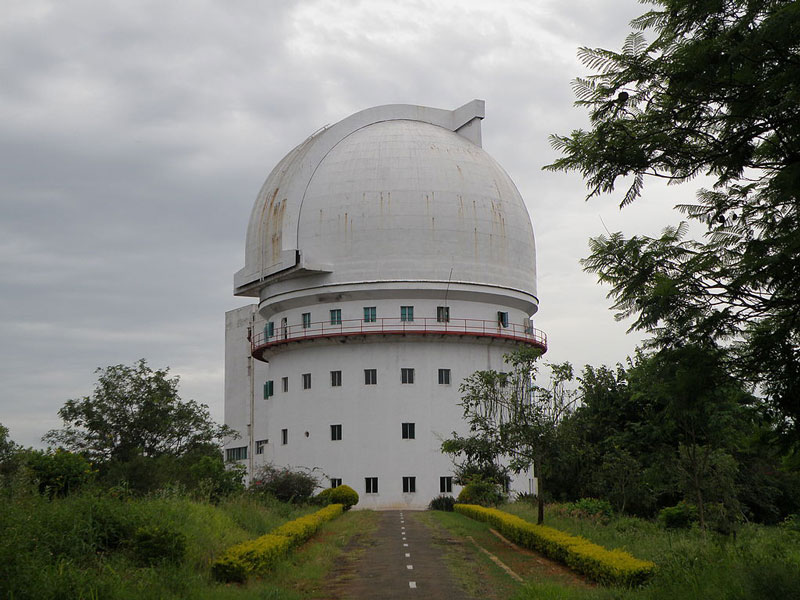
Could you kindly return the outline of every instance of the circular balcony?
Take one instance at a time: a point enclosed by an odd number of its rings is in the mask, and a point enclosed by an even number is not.
[[[376,318],[375,320],[355,319],[336,322],[309,322],[304,324],[275,326],[272,331],[266,329],[251,336],[251,352],[253,357],[259,360],[287,345],[313,340],[343,338],[355,336],[465,336],[481,338],[491,338],[528,344],[536,347],[545,353],[547,349],[547,338],[544,332],[533,327],[514,324],[503,325],[497,321],[473,319],[450,319],[442,322],[436,318],[420,318],[412,320],[405,320],[398,318]]]

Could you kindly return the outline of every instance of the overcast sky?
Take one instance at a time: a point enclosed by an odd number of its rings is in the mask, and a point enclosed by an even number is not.
[[[83,1],[0,0],[0,420],[19,444],[40,446],[40,436],[60,423],[56,413],[66,400],[91,394],[97,367],[146,359],[154,367],[169,366],[181,379],[181,395],[208,404],[217,420],[223,419],[224,312],[249,301],[232,296],[232,274],[243,266],[244,237],[250,210],[260,187],[277,161],[312,132],[362,109],[380,104],[407,103],[453,109],[477,97],[487,102],[482,145],[508,171],[528,204],[537,240],[540,310],[534,324],[550,336],[549,361],[613,365],[629,356],[641,338],[625,334],[628,324],[615,322],[603,289],[579,267],[590,237],[608,230],[654,234],[677,219],[670,207],[692,195],[691,190],[658,188],[633,207],[618,210],[621,193],[587,202],[580,176],[542,172],[541,167],[556,158],[547,137],[586,125],[586,114],[572,106],[571,79],[586,72],[575,58],[579,45],[618,49],[629,31],[628,22],[646,9],[634,0],[399,1],[395,0]]]

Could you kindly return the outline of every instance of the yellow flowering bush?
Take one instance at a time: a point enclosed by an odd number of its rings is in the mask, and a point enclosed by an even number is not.
[[[323,523],[341,515],[344,507],[340,504],[332,504],[316,512],[285,523],[269,534],[230,547],[212,565],[212,574],[216,580],[227,582],[245,582],[250,574],[260,575],[269,571],[279,559],[286,555],[292,547],[296,547],[311,537]]]
[[[633,586],[644,583],[655,571],[655,563],[638,559],[623,550],[609,550],[579,536],[575,536],[547,526],[533,524],[518,517],[493,508],[485,508],[477,505],[455,504],[455,511],[471,518],[489,523],[507,538],[520,545],[537,551],[568,566],[594,580],[604,584]]]

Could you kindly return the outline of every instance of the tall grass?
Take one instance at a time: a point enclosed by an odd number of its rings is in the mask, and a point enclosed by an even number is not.
[[[209,592],[217,587],[209,578],[208,566],[215,556],[231,545],[262,534],[286,521],[306,513],[311,509],[293,507],[281,503],[261,502],[244,495],[224,502],[218,506],[176,495],[138,499],[120,499],[97,493],[85,493],[51,501],[36,494],[19,494],[0,507],[0,598],[47,600],[85,598],[121,599],[151,597],[163,598],[211,597],[222,596]],[[186,543],[185,558],[178,563],[158,563],[144,567],[135,558],[131,540],[142,527],[185,537]]]
[[[615,517],[600,520],[570,517],[557,509],[546,512],[546,524],[584,537],[607,548],[623,548],[638,557],[654,561],[658,567],[656,575],[650,584],[640,590],[550,590],[533,583],[520,592],[519,598],[633,598],[645,600],[671,600],[677,598],[689,600],[757,600],[775,598],[800,598],[800,534],[781,527],[770,527],[752,524],[743,525],[735,536],[725,536],[712,532],[704,532],[696,528],[685,530],[665,530],[655,523],[630,517]],[[523,518],[535,522],[535,508],[522,502],[501,507]]]

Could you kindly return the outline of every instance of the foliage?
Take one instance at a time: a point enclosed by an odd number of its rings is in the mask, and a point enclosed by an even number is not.
[[[621,550],[608,550],[581,537],[571,535],[549,527],[530,523],[514,515],[495,509],[458,503],[455,507],[456,511],[472,518],[488,522],[500,531],[504,536],[523,546],[537,551],[553,559],[564,563],[594,580],[604,584],[632,586],[643,583],[652,576],[655,570],[655,563],[640,560]]]
[[[456,501],[451,495],[443,495],[445,494],[434,497],[428,505],[428,510],[435,510],[449,512],[453,512]]]
[[[482,506],[496,506],[504,501],[505,499],[497,484],[493,482],[484,480],[475,480],[468,483],[463,487],[458,496],[457,502],[467,504],[476,504]]]
[[[304,502],[308,500],[318,486],[318,479],[309,472],[293,470],[289,467],[278,467],[272,464],[265,464],[257,469],[253,476],[249,489],[254,494],[269,494],[284,502]]]
[[[576,501],[565,505],[568,514],[577,517],[588,518],[610,518],[613,514],[613,510],[610,502],[606,500],[594,498],[582,498]]]
[[[796,118],[800,102],[800,5],[792,0],[739,0],[699,3],[688,0],[657,0],[658,7],[631,22],[636,31],[628,37],[621,52],[583,48],[579,57],[595,74],[574,81],[578,105],[589,109],[592,129],[574,131],[568,136],[552,136],[552,144],[563,155],[546,168],[581,172],[592,196],[612,191],[619,178],[633,178],[622,202],[623,207],[643,194],[644,178],[655,177],[681,183],[703,173],[714,179],[713,189],[699,189],[696,203],[677,206],[688,219],[706,228],[706,241],[687,240],[687,224],[666,228],[661,237],[634,236],[626,239],[620,232],[593,239],[584,267],[612,286],[611,294],[620,317],[635,316],[633,328],[654,332],[658,346],[672,347],[684,340],[700,342],[736,339],[737,358],[731,365],[747,380],[760,384],[771,404],[786,418],[779,423],[797,440],[800,411],[800,323],[796,318],[800,272],[794,267],[800,259],[800,208],[797,191],[800,187],[800,125]]]
[[[334,488],[326,488],[315,497],[321,502],[325,504],[343,504],[345,512],[353,506],[357,504],[359,500],[359,495],[354,489],[344,483]]]
[[[178,377],[169,378],[169,369],[152,370],[142,358],[134,366],[116,365],[97,370],[98,380],[92,395],[67,401],[59,411],[65,428],[48,432],[43,439],[48,443],[82,453],[95,462],[115,461],[126,462],[138,457],[182,456],[199,448],[216,447],[223,438],[234,433],[226,426],[218,425],[212,420],[207,406],[193,401],[182,401],[178,394]]]
[[[186,536],[172,528],[155,525],[137,527],[130,543],[130,549],[136,562],[143,566],[151,566],[161,563],[180,563],[185,557],[187,547]]]
[[[26,463],[38,487],[39,492],[51,498],[56,496],[63,497],[78,490],[92,481],[95,476],[92,466],[83,456],[59,449],[55,451],[48,451],[30,450],[25,452]]]
[[[691,504],[681,501],[677,505],[670,507],[666,507],[660,510],[658,516],[659,521],[666,529],[678,529],[690,527],[692,523],[697,522],[698,515],[697,511],[697,507]]]
[[[556,446],[555,441],[557,426],[569,412],[574,402],[574,393],[564,387],[573,377],[571,364],[550,365],[551,373],[550,388],[535,385],[536,363],[542,353],[536,348],[520,348],[503,358],[511,372],[478,371],[465,379],[461,386],[464,417],[469,424],[470,434],[464,437],[453,431],[453,437],[443,442],[441,450],[453,456],[465,456],[466,464],[459,465],[461,472],[471,468],[479,473],[494,469],[498,472],[505,468],[502,461],[507,460],[510,470],[519,473],[534,465],[538,479],[540,500],[548,470],[549,460]],[[486,498],[486,502],[494,502],[492,498]]]
[[[189,466],[189,474],[199,493],[203,496],[214,502],[244,490],[243,481],[246,475],[246,469],[245,465],[235,464],[226,466],[219,452],[211,456],[202,456],[195,462]]]
[[[252,540],[235,545],[225,551],[212,565],[212,573],[215,579],[225,582],[245,582],[250,575],[263,575],[273,568],[278,560],[289,552],[291,548],[299,545],[308,539],[325,522],[343,514],[343,506],[339,504],[332,504],[312,514],[304,516],[284,524],[271,533]]]

